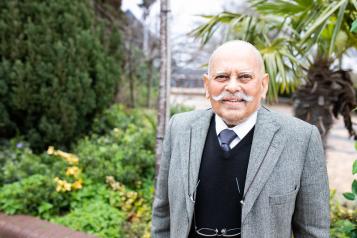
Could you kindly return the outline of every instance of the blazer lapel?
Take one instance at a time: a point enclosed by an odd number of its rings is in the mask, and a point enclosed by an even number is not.
[[[244,204],[242,207],[242,225],[253,205],[270,175],[276,163],[283,148],[284,140],[283,136],[277,133],[280,127],[279,123],[274,120],[274,115],[268,111],[268,109],[261,107],[259,110],[252,143],[251,152],[247,172],[244,193]]]
[[[194,204],[190,197],[191,195],[192,197],[196,187],[203,150],[212,115],[213,114],[211,109],[210,109],[203,112],[202,116],[197,119],[191,126],[188,130],[184,131],[180,134],[180,146],[182,167],[183,177],[184,184],[187,209],[189,220],[190,225],[193,214]]]

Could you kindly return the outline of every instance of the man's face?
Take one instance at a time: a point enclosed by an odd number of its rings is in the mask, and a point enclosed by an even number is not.
[[[243,50],[239,52],[235,51],[226,51],[216,53],[211,61],[209,75],[204,75],[204,81],[206,93],[206,97],[210,99],[213,111],[221,117],[225,121],[227,125],[232,126],[236,125],[244,121],[254,112],[258,109],[261,99],[265,97],[268,87],[268,83],[269,79],[267,74],[263,75],[261,65],[260,65],[256,55],[249,50]],[[244,101],[241,96],[234,96],[234,93],[244,94],[248,96]],[[217,96],[222,95],[224,96],[217,100]]]

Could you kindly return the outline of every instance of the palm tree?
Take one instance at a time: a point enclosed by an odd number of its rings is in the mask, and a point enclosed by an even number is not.
[[[355,93],[349,73],[341,69],[342,59],[349,48],[357,48],[357,35],[350,31],[351,24],[357,17],[357,0],[332,1],[326,0],[313,1],[309,0],[274,0],[270,1],[250,0],[250,10],[243,13],[224,12],[215,16],[208,16],[209,21],[193,31],[196,37],[201,37],[204,43],[209,39],[220,24],[228,24],[230,28],[229,37],[238,38],[249,41],[258,47],[262,53],[267,71],[272,79],[270,85],[270,99],[276,99],[278,92],[296,90],[294,98],[294,108],[296,116],[317,126],[324,141],[333,121],[333,116],[343,115],[346,128],[348,129],[350,136],[356,136],[351,124],[350,111],[356,106]]]

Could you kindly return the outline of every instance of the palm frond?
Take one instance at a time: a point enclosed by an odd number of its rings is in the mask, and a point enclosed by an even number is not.
[[[230,24],[233,20],[235,21],[239,21],[244,17],[240,14],[225,11],[215,16],[204,16],[204,18],[209,19],[208,22],[192,30],[189,34],[197,38],[201,38],[201,40],[202,44],[206,44],[208,41],[212,36],[217,29],[219,25],[224,24]]]
[[[344,17],[344,13],[348,2],[349,1],[345,0],[343,4],[341,6],[339,10],[338,16],[337,19],[334,30],[330,44],[329,50],[328,53],[328,57],[331,57],[332,54],[335,46],[337,34],[340,32],[341,25]]]
[[[259,3],[253,4],[253,5],[259,13],[264,14],[271,14],[281,16],[288,16],[293,15],[300,14],[306,11],[307,6],[302,4],[298,4],[300,3],[296,1],[281,0],[277,0],[273,2],[263,1],[265,2],[259,1]]]
[[[322,24],[326,23],[326,21],[336,10],[340,8],[342,4],[343,4],[348,0],[344,0],[342,1],[341,1],[336,4],[336,2],[333,2],[329,5],[326,8],[318,17],[310,27],[304,34],[304,35],[301,40],[301,44],[302,44],[315,33],[316,29],[318,29]]]

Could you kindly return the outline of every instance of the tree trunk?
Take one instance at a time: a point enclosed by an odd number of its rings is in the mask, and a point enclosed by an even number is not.
[[[129,106],[133,108],[135,107],[135,102],[134,89],[135,81],[133,65],[134,62],[133,61],[134,59],[132,49],[132,45],[129,45],[129,51],[128,49],[129,57],[129,61],[128,59],[129,67],[129,71],[128,69],[129,77],[129,89],[130,99]]]
[[[152,66],[153,68],[152,62],[153,64],[152,60],[148,60],[150,61],[147,61],[148,72],[147,77],[147,101],[146,99],[147,103],[147,108],[151,108],[151,97],[152,81]]]
[[[160,57],[161,55],[160,64],[160,76],[159,91],[158,114],[158,120],[156,142],[156,178],[159,170],[160,163],[160,159],[162,151],[162,144],[164,135],[168,122],[169,99],[168,94],[169,96],[170,84],[170,58],[168,42],[168,9],[169,5],[168,0],[160,0]]]

